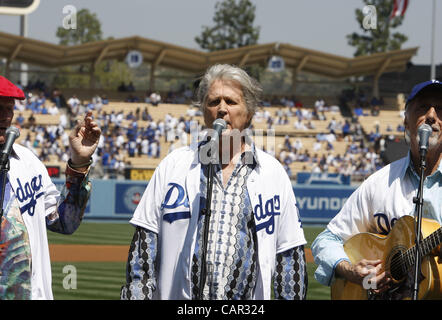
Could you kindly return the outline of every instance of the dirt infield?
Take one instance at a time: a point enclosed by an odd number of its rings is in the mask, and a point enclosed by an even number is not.
[[[51,261],[56,262],[65,262],[69,261],[76,262],[123,262],[127,261],[129,246],[121,245],[59,245],[53,244],[49,246],[50,251]],[[310,249],[308,247],[305,251],[307,262],[313,262],[313,257]]]
[[[64,262],[68,261],[79,262],[121,262],[127,260],[128,254],[129,246],[117,245],[58,245],[54,244],[49,246],[51,261],[56,262]]]

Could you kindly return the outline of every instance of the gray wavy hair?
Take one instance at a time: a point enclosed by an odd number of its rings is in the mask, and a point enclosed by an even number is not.
[[[241,86],[243,95],[248,112],[253,115],[259,106],[261,100],[261,96],[263,91],[262,87],[258,81],[251,77],[242,69],[236,66],[225,64],[217,64],[208,68],[201,80],[196,93],[196,101],[193,103],[202,110],[206,102],[210,87],[215,80],[237,81]]]

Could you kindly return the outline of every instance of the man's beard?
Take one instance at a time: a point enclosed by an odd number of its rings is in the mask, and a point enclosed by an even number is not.
[[[428,149],[432,149],[438,146],[438,131],[434,132],[433,131],[429,138],[428,143]],[[405,130],[404,138],[406,142],[410,147],[411,139],[410,133],[408,129],[405,129]],[[418,134],[417,133],[416,138],[417,145],[419,145],[420,141],[420,138]]]

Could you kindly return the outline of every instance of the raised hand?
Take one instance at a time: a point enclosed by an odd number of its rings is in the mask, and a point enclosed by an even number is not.
[[[96,148],[98,144],[101,133],[101,129],[100,129],[95,121],[93,121],[92,112],[88,111],[84,117],[83,121],[77,120],[77,124],[69,136],[69,141],[71,153],[71,160],[72,164],[77,165],[87,163],[90,159]]]

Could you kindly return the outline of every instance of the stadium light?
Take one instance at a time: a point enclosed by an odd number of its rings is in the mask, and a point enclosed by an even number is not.
[[[31,13],[36,10],[40,3],[40,0],[0,0],[0,14],[17,15],[26,15]]]
[[[131,50],[127,55],[125,60],[127,65],[131,68],[137,68],[142,64],[143,60],[143,56],[141,52],[135,50]]]
[[[284,70],[285,68],[285,63],[283,58],[279,56],[272,56],[269,60],[268,62],[267,69],[272,72],[280,72]]]
[[[280,42],[276,42],[273,49],[272,55],[268,61],[267,66],[267,70],[271,71],[272,72],[280,72],[284,70],[285,68],[285,64],[284,59],[280,56],[278,55],[280,47]]]

